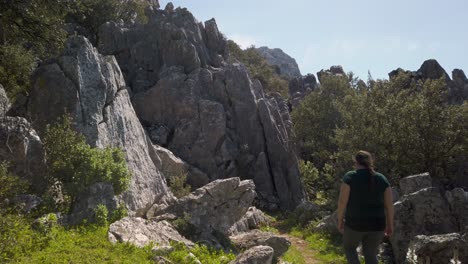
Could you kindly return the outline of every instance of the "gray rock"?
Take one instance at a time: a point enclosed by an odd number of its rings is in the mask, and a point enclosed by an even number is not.
[[[409,176],[401,179],[399,183],[401,192],[402,196],[403,195],[409,194],[420,190],[426,188],[432,187],[432,180],[428,172],[420,174]]]
[[[460,232],[468,233],[468,192],[466,192],[461,188],[456,188],[450,191],[446,191],[445,196],[450,205],[451,211],[457,221]]]
[[[249,249],[242,253],[234,260],[229,263],[230,264],[272,264],[274,249],[268,246],[256,246]]]
[[[266,215],[260,210],[254,207],[250,207],[244,216],[233,225],[229,230],[229,235],[238,234],[238,233],[247,232],[254,229],[258,229],[263,226],[268,226],[270,223],[270,218]]]
[[[11,117],[5,116],[0,118],[0,160],[5,161],[9,163],[9,171],[13,174],[18,176],[28,182],[36,193],[41,193],[46,190],[47,184],[46,176],[47,174],[47,167],[45,161],[45,154],[43,145],[37,133],[26,119],[19,117]]]
[[[253,230],[246,233],[242,233],[235,235],[229,237],[232,243],[237,247],[244,250],[249,249],[256,246],[268,246],[274,249],[274,257],[276,258],[284,254],[288,249],[291,244],[287,238],[270,233],[257,230]]]
[[[314,219],[320,216],[320,206],[312,202],[307,201],[303,201],[299,206],[298,205],[294,211],[294,215],[296,216],[300,223],[304,223],[305,224]]]
[[[28,106],[29,114],[32,120],[36,120],[37,127],[40,133],[44,132],[46,124],[53,123],[67,111],[76,123],[77,130],[85,136],[86,140],[90,145],[101,148],[108,147],[118,147],[124,149],[128,166],[133,176],[129,190],[122,195],[130,214],[143,215],[154,202],[157,196],[169,192],[163,176],[156,166],[150,155],[151,142],[145,133],[132,107],[124,80],[116,61],[113,56],[102,56],[92,46],[88,40],[79,36],[70,38],[65,46],[63,55],[49,64],[43,65],[36,71],[32,79],[33,86]]]
[[[160,247],[170,246],[170,241],[182,243],[189,247],[194,246],[193,242],[189,241],[178,233],[171,224],[165,221],[158,222],[136,217],[126,217],[110,225],[108,233],[109,239],[112,243],[121,242],[125,242],[130,243],[138,247],[143,247],[152,243]]]
[[[10,103],[3,86],[0,83],[0,117],[3,116],[5,116],[8,111],[10,107]]]
[[[337,219],[338,219],[337,215],[337,211],[334,212],[334,213],[330,215],[325,217],[317,224],[315,228],[319,231],[321,232],[333,234],[339,234],[338,227],[337,229],[338,224]]]
[[[422,235],[417,236],[412,240],[408,250],[406,261],[410,263],[468,263],[468,241],[464,240],[459,233],[451,233],[448,234],[428,236]],[[456,258],[459,262],[455,262]]]
[[[243,216],[245,215],[255,196],[254,185],[252,181],[248,180],[242,181],[238,178],[231,178],[227,179],[214,181],[177,200],[166,208],[156,212],[158,217],[155,219],[163,219],[170,215],[185,219],[191,224],[198,228],[201,232],[210,233],[214,230],[224,234],[228,234],[229,228]]]
[[[34,209],[36,209],[43,203],[43,199],[35,195],[25,194],[27,195],[19,195],[13,198],[11,202],[13,206],[14,206],[24,213],[27,214],[31,213]]]
[[[317,72],[317,76],[320,83],[322,83],[325,76],[330,76],[343,77],[347,77],[347,76],[342,67],[343,66],[337,65],[335,66],[331,66],[330,69],[326,70],[323,69],[319,72]]]
[[[287,78],[294,78],[301,77],[301,73],[299,69],[298,65],[295,59],[291,57],[279,48],[271,49],[267,47],[260,47],[256,49],[260,55],[264,57],[269,64],[274,66],[278,66],[280,70],[280,75]]]
[[[107,183],[95,183],[89,187],[81,194],[78,196],[77,200],[73,206],[73,210],[71,214],[67,217],[67,223],[73,225],[80,224],[85,219],[90,222],[95,222],[95,209],[100,205],[104,205],[108,210],[110,214],[118,207],[119,203],[114,194],[114,190],[111,184]]]
[[[432,79],[437,80],[435,79],[443,78],[447,80],[451,80],[449,76],[439,63],[434,59],[431,59],[424,61],[417,73],[422,76],[423,79]]]
[[[450,211],[448,203],[436,188],[428,188],[403,196],[395,205],[395,212],[394,233],[391,238],[391,242],[395,257],[396,263],[403,263],[411,240],[417,235],[431,235],[451,233],[458,231],[458,227],[457,222]]]

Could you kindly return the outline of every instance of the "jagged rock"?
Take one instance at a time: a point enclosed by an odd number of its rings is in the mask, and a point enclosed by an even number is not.
[[[171,224],[165,221],[158,222],[137,217],[126,217],[110,225],[108,233],[109,239],[112,243],[121,242],[127,242],[139,247],[143,247],[153,242],[157,247],[170,246],[171,241],[182,243],[189,247],[194,246],[193,242],[189,241],[178,233]]]
[[[432,180],[428,172],[420,174],[409,176],[401,179],[399,183],[401,192],[402,196],[403,195],[409,194],[420,190],[426,188],[432,187]]]
[[[291,97],[290,102],[291,100],[291,105],[293,109],[297,107],[300,103],[307,95],[315,90],[318,86],[318,84],[316,78],[313,74],[308,74],[299,78],[294,78],[290,80],[289,85],[289,93]]]
[[[46,178],[47,172],[47,167],[45,161],[45,154],[42,142],[36,132],[27,120],[21,117],[11,117],[5,116],[0,118],[0,160],[5,161],[9,163],[9,170],[11,173],[20,177],[28,182],[33,190],[38,193],[45,191],[47,184]]]
[[[468,233],[468,192],[466,192],[461,188],[456,188],[450,191],[446,191],[445,196],[450,205],[451,212],[455,217],[457,219],[458,225],[460,231]]]
[[[260,210],[254,207],[250,207],[245,215],[232,226],[229,230],[229,235],[238,234],[238,233],[247,232],[254,229],[257,229],[263,226],[267,226],[270,224],[270,220],[268,216],[267,216]]]
[[[10,107],[10,103],[3,86],[0,83],[0,117],[5,116],[5,115],[8,111]]]
[[[90,145],[101,148],[108,147],[118,147],[124,149],[128,166],[132,174],[132,178],[129,190],[122,195],[130,214],[143,215],[154,202],[158,194],[165,194],[169,192],[163,177],[150,156],[151,142],[145,133],[132,107],[122,74],[113,56],[101,56],[86,38],[79,36],[75,36],[68,39],[62,56],[55,60],[38,68],[32,79],[33,86],[28,105],[29,116],[34,120],[39,133],[43,133],[47,124],[56,122],[57,118],[68,112],[76,123],[77,130],[85,136],[86,140]]]
[[[406,261],[410,263],[468,263],[468,241],[464,240],[459,233],[452,233],[448,234],[428,236],[422,235],[417,236],[412,240],[408,250]],[[456,258],[459,262],[455,262]]]
[[[229,263],[230,264],[271,264],[273,259],[273,255],[274,251],[272,247],[266,246],[256,246],[247,250],[241,254],[234,260]]]
[[[396,263],[403,263],[411,240],[417,235],[431,235],[451,233],[458,231],[458,226],[455,218],[453,217],[448,204],[437,188],[425,188],[425,189],[405,195],[395,204],[395,211],[394,234],[390,238],[395,257]]]
[[[178,157],[207,175],[210,181],[242,175],[242,179],[253,179],[257,187],[259,204],[271,208],[293,209],[304,197],[299,178],[296,156],[288,144],[282,147],[268,146],[272,142],[279,144],[290,141],[292,124],[277,117],[286,117],[290,113],[274,107],[288,108],[286,102],[269,103],[268,107],[274,118],[264,112],[263,119],[260,118],[258,100],[266,99],[260,82],[251,80],[245,67],[238,64],[230,65],[226,63],[228,56],[226,40],[219,31],[214,20],[206,21],[204,25],[195,20],[192,14],[185,9],[177,8],[172,11],[157,10],[149,14],[149,23],[126,28],[116,23],[107,23],[101,26],[99,36],[99,49],[102,53],[115,55],[125,77],[133,92],[132,103],[141,121],[150,131],[154,143],[159,144],[171,151]],[[188,46],[182,50],[190,50],[187,63],[184,54],[177,46]],[[271,127],[267,135],[282,138],[279,140],[265,137],[264,127]],[[270,163],[279,168],[274,168],[275,175],[271,175]],[[272,131],[279,128],[286,131]]]
[[[278,66],[280,70],[280,75],[289,78],[294,78],[301,77],[301,73],[299,69],[298,65],[295,59],[291,57],[282,50],[278,48],[272,49],[265,47],[260,47],[256,49],[262,57],[264,57],[269,64],[274,66]]]
[[[439,63],[434,59],[432,59],[424,61],[417,73],[421,75],[423,79],[436,79],[443,78],[447,80],[451,80],[449,76]]]
[[[268,232],[264,232],[259,230],[253,230],[246,233],[242,233],[235,235],[229,237],[232,243],[237,247],[244,250],[249,249],[253,247],[262,245],[263,246],[268,246],[274,249],[274,257],[276,258],[284,254],[288,249],[291,244],[287,238],[276,235]]]
[[[191,224],[198,228],[201,232],[210,233],[214,230],[226,235],[230,227],[242,217],[247,211],[255,196],[254,185],[251,180],[240,181],[240,178],[231,178],[227,179],[214,181],[177,200],[166,208],[156,212],[160,217],[155,219],[165,219],[167,215],[185,219]]]
[[[104,205],[108,210],[110,214],[119,206],[118,201],[114,194],[114,190],[111,184],[107,183],[95,183],[89,187],[81,194],[79,196],[77,200],[73,206],[73,210],[67,218],[67,223],[73,225],[79,224],[86,219],[87,221],[94,222],[95,220],[95,210],[98,205]]]

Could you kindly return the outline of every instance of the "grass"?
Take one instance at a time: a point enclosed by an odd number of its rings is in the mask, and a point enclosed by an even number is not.
[[[302,254],[295,246],[291,246],[288,250],[282,257],[283,260],[293,264],[307,264]]]

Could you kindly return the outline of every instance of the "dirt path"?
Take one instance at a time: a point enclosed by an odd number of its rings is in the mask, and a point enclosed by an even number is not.
[[[306,264],[316,264],[323,263],[315,258],[316,252],[312,249],[309,247],[309,243],[306,241],[300,238],[285,233],[280,235],[287,237],[290,241],[292,246],[293,246],[300,252],[304,259]]]

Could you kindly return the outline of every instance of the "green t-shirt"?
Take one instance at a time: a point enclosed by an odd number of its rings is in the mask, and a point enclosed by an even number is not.
[[[366,169],[360,169],[355,171],[350,171],[345,174],[342,181],[350,186],[350,195],[346,209],[345,220],[345,224],[353,230],[365,232],[374,231],[381,231],[385,229],[385,219],[384,196],[384,192],[390,185],[386,177],[383,175],[377,172],[373,175]]]

